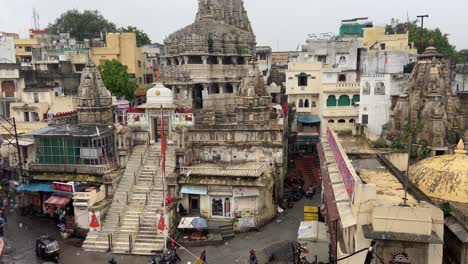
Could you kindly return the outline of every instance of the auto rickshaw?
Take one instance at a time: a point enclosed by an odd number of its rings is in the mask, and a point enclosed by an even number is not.
[[[52,261],[56,263],[58,263],[59,255],[59,245],[57,241],[57,240],[48,236],[42,236],[36,240],[36,256],[45,261]]]

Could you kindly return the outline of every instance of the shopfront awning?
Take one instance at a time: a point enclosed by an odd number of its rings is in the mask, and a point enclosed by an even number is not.
[[[22,184],[16,188],[17,191],[30,192],[54,192],[54,190],[51,183],[31,183],[29,184]]]
[[[187,194],[194,194],[203,195],[207,195],[208,191],[208,189],[206,185],[182,185],[180,192],[180,193]]]
[[[297,121],[303,123],[311,124],[320,123],[320,117],[317,116],[301,115],[297,117]]]
[[[53,205],[59,207],[64,207],[70,200],[70,198],[62,196],[59,196],[53,195],[47,199],[44,203],[48,205]]]

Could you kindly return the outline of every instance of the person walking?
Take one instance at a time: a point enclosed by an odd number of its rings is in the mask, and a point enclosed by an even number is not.
[[[250,251],[249,264],[258,264],[258,261],[254,250],[252,250]]]
[[[200,256],[195,263],[196,264],[205,264],[206,262],[206,253],[204,249]]]

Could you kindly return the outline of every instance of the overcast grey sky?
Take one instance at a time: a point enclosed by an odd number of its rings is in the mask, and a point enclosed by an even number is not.
[[[337,32],[342,19],[367,16],[377,25],[383,25],[389,22],[392,17],[406,20],[407,12],[411,20],[421,14],[429,14],[426,25],[431,28],[438,27],[448,34],[451,42],[459,49],[468,48],[468,22],[465,17],[468,12],[468,0],[393,0],[389,1],[373,0],[244,0],[246,8],[256,34],[258,45],[269,45],[275,50],[295,50],[298,44],[303,42],[309,33]],[[65,11],[73,8],[82,9],[97,9],[108,19],[119,26],[132,25],[142,29],[149,35],[153,42],[162,42],[166,35],[193,22],[196,11],[197,0],[67,0],[0,0],[0,31],[26,33],[28,28],[32,26],[32,8],[36,8],[40,15],[40,24],[44,27]]]

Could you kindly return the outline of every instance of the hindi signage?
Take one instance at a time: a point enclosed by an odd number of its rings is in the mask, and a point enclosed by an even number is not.
[[[53,182],[53,189],[60,192],[69,193],[74,193],[75,191],[74,187],[74,183],[73,182],[69,183]]]

